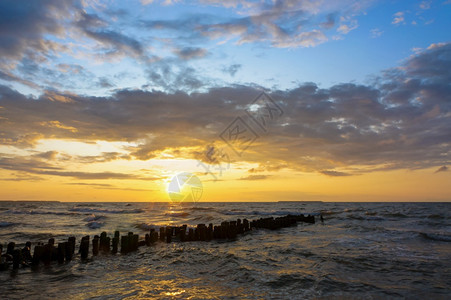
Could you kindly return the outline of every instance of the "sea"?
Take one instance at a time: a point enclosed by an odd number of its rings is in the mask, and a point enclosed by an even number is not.
[[[451,203],[355,203],[316,202],[214,203],[78,203],[56,202],[4,202],[0,203],[0,240],[5,253],[7,242],[15,242],[20,249],[28,241],[32,241],[32,250],[37,242],[46,242],[53,237],[57,243],[75,235],[77,239],[76,249],[83,235],[98,235],[105,230],[110,237],[118,229],[121,233],[133,232],[143,237],[152,228],[171,225],[219,224],[223,221],[243,219],[253,220],[266,217],[276,217],[291,214],[313,214],[316,218],[316,224],[300,223],[296,226],[275,230],[258,229],[246,233],[233,240],[157,243],[152,246],[144,246],[129,254],[109,254],[94,256],[82,261],[78,256],[68,263],[44,265],[35,268],[23,267],[0,272],[0,299],[405,299],[451,299]],[[320,221],[321,214],[325,222]]]

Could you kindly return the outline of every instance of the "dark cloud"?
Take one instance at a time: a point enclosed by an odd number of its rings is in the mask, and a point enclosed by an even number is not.
[[[61,51],[64,46],[54,41],[45,38],[46,33],[58,36],[64,36],[65,30],[60,20],[70,16],[71,10],[76,7],[80,7],[78,1],[69,1],[47,0],[22,2],[11,0],[0,1],[0,56],[3,58],[14,58],[19,60],[25,56],[34,57],[38,56],[41,59],[45,59],[46,56],[54,54]]]
[[[149,181],[158,180],[161,178],[151,177],[144,177],[128,173],[108,172],[92,172],[70,171],[65,170],[64,167],[45,162],[39,159],[22,157],[19,156],[15,157],[0,157],[0,169],[14,171],[18,171],[24,174],[47,175],[63,177],[69,177],[78,179],[89,180],[121,179],[140,180],[144,180]]]
[[[131,160],[131,156],[116,152],[104,152],[100,155],[90,156],[78,156],[73,159],[77,160],[78,162],[85,163],[89,163],[87,164],[94,163],[99,163],[108,162],[121,159],[127,160]]]
[[[96,189],[102,189],[115,190],[130,191],[147,192],[152,191],[154,190],[148,189],[129,188],[127,187],[117,187],[113,185],[109,184],[105,184],[89,183],[75,182],[77,183],[65,183],[68,185],[85,186],[92,187]]]
[[[242,65],[240,64],[232,64],[232,65],[225,67],[222,70],[223,73],[226,73],[233,77],[242,67]]]
[[[104,77],[100,77],[98,80],[98,81],[97,85],[102,88],[110,88],[114,87],[114,84],[110,82],[110,80],[109,79]]]
[[[337,177],[349,176],[353,175],[345,172],[341,172],[332,170],[324,170],[319,172],[321,173],[328,176]]]
[[[84,27],[84,32],[90,37],[94,39],[104,46],[102,53],[109,56],[118,54],[122,55],[141,56],[143,53],[143,45],[137,40],[133,38],[112,30],[102,29],[104,30],[92,30]]]
[[[335,26],[336,22],[336,14],[332,13],[326,16],[326,21],[322,23],[320,23],[320,26],[325,28],[329,29]]]
[[[248,176],[242,177],[238,180],[250,180],[248,181],[262,180],[266,179],[270,177],[269,175],[250,175]]]
[[[48,160],[53,160],[57,157],[58,153],[57,151],[48,151],[46,152],[38,153],[32,156],[36,157],[41,158]]]
[[[149,65],[146,71],[148,83],[147,86],[154,88],[162,88],[168,92],[173,92],[184,91],[191,92],[196,91],[205,86],[209,86],[209,80],[199,74],[197,70],[189,66],[182,62],[175,62],[178,60],[172,59],[162,59],[162,60],[149,64]]]
[[[178,55],[181,59],[186,60],[205,57],[207,54],[208,53],[206,49],[194,47],[183,47],[185,48],[177,49],[174,51],[176,55]]]
[[[435,171],[435,173],[444,172],[448,171],[450,169],[446,166],[443,166],[441,167]]]

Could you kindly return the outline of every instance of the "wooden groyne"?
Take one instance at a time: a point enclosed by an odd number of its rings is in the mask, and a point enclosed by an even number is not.
[[[139,235],[131,232],[121,236],[119,231],[115,231],[113,237],[109,237],[106,232],[96,235],[91,239],[89,235],[82,237],[78,249],[78,253],[82,261],[88,259],[90,251],[90,245],[92,245],[92,256],[96,256],[100,254],[116,254],[120,251],[121,254],[125,254],[135,251],[142,246],[150,246],[158,242],[163,242],[170,243],[175,241],[180,242],[226,240],[235,240],[238,236],[246,233],[252,230],[264,229],[275,230],[292,226],[296,226],[298,222],[315,223],[315,217],[312,215],[288,215],[280,217],[270,217],[249,221],[246,219],[239,219],[232,221],[224,221],[219,225],[207,224],[199,224],[194,228],[190,228],[186,225],[178,226],[170,226],[160,227],[158,233],[154,228],[145,234],[144,238],[140,239]],[[38,266],[40,264],[48,265],[52,262],[57,262],[61,264],[65,262],[70,262],[75,257],[76,243],[76,238],[72,236],[65,241],[60,242],[55,246],[55,238],[50,238],[47,244],[39,243],[35,244],[33,255],[31,255],[31,242],[27,242],[24,248],[20,249],[16,249],[14,241],[7,244],[6,253],[3,253],[3,245],[0,244],[0,270],[7,270],[11,264],[14,270],[20,267]]]

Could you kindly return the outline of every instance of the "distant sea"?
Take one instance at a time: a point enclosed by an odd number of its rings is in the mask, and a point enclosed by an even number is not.
[[[6,251],[6,243],[14,241],[21,249],[27,240],[34,245],[54,237],[57,243],[73,235],[77,238],[77,251],[81,236],[99,234],[104,230],[111,236],[116,229],[124,233],[132,231],[143,237],[150,229],[168,225],[218,224],[227,221],[246,218],[250,220],[271,216],[275,217],[290,214],[316,214],[317,224],[300,223],[296,226],[273,231],[264,229],[252,231],[232,241],[158,243],[149,247],[140,247],[138,251],[125,255],[100,255],[81,262],[78,256],[71,262],[60,265],[56,263],[36,269],[22,268],[0,272],[0,299],[7,299],[180,299],[399,299],[451,299],[451,203],[343,203],[301,202],[247,203],[185,203],[178,205],[163,203],[80,203],[46,202],[0,202],[0,242]],[[324,224],[319,221],[319,214],[324,216]]]

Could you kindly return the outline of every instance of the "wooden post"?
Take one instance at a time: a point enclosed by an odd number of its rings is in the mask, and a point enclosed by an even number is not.
[[[194,230],[193,228],[189,228],[188,235],[188,241],[194,241]]]
[[[166,234],[165,227],[160,227],[160,234],[159,236],[161,241],[164,241],[166,237]]]
[[[43,252],[43,247],[39,242],[39,244],[35,246],[34,250],[33,259],[32,261],[33,265],[38,265],[41,260]]]
[[[23,261],[27,263],[30,263],[32,261],[31,250],[31,242],[27,241],[24,247],[21,251]]]
[[[249,223],[247,219],[243,219],[243,227],[245,232],[250,230]]]
[[[13,256],[14,248],[15,248],[15,244],[14,242],[10,242],[9,244],[8,242],[6,254]]]
[[[13,269],[17,269],[22,261],[22,257],[21,252],[19,249],[15,249],[14,251],[13,249]]]
[[[88,236],[84,236],[81,241],[80,245],[80,249],[81,259],[87,259],[89,251],[89,241],[90,239],[89,234]]]
[[[69,245],[70,243],[71,253],[71,259],[72,257],[75,252],[75,250],[76,238],[72,236],[73,237],[69,237],[68,239]]]
[[[62,243],[58,243],[58,263],[62,264],[62,262],[63,264],[66,256],[66,247],[68,243],[69,242],[64,242]]]
[[[69,237],[69,241],[65,243],[65,258],[66,262],[68,262],[72,260],[73,255],[72,251],[73,247],[72,249],[72,244],[70,240],[70,238]]]
[[[172,239],[172,227],[168,226],[166,228],[166,241],[167,243],[171,243]]]
[[[125,254],[129,252],[129,235],[125,235],[121,237],[121,248],[120,250],[122,254]]]
[[[112,253],[115,254],[118,252],[118,248],[119,238],[115,236],[112,241]]]
[[[138,248],[139,239],[139,235],[137,234],[132,235],[134,234],[131,235],[132,243],[132,251],[136,251]]]
[[[93,247],[92,252],[93,250],[93,255],[96,256],[98,255],[99,251],[99,236],[97,235],[95,235],[92,241]]]

